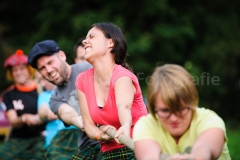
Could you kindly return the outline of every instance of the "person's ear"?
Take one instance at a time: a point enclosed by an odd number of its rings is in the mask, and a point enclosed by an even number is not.
[[[114,44],[114,43],[112,39],[109,39],[109,47],[112,48],[113,48]]]
[[[58,53],[60,58],[65,61],[66,61],[66,56],[64,52],[60,50]]]

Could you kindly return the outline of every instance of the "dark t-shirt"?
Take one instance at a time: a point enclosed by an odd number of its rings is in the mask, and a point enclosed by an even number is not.
[[[34,91],[23,92],[14,87],[13,89],[7,92],[3,95],[3,102],[5,103],[6,107],[6,111],[8,111],[12,109],[16,111],[18,117],[19,116],[20,116],[24,114],[24,113],[37,114],[37,101],[38,95],[36,89],[32,90]],[[44,122],[44,124],[33,126],[24,125],[20,128],[12,128],[11,135],[11,137],[26,138],[32,137],[36,137],[40,135],[43,130],[44,132],[46,124]]]

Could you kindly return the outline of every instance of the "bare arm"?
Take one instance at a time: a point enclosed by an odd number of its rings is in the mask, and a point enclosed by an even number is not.
[[[135,142],[134,143],[134,151],[135,155],[138,160],[160,160],[161,147],[160,146],[156,141],[148,139],[144,139],[146,140],[139,140]]]
[[[122,133],[123,133],[128,136],[130,136],[130,129],[132,122],[132,120],[131,109],[134,98],[134,94],[136,93],[136,89],[132,81],[129,77],[120,77],[116,82],[114,86],[116,100],[116,104],[118,108],[118,114],[121,125],[121,126],[117,132],[116,137],[117,137]],[[116,141],[118,142],[117,138]]]
[[[43,104],[39,107],[38,112],[39,116],[41,120],[42,121],[49,120],[49,121],[53,120],[58,119],[58,116],[56,115],[50,110],[46,104]]]
[[[84,127],[83,126],[82,117],[78,115],[78,113],[69,105],[65,103],[60,106],[58,111],[58,115],[62,121],[63,121],[67,124],[69,125],[73,125],[82,130],[83,130]]]
[[[77,93],[79,101],[80,107],[80,109],[82,116],[84,124],[84,129],[87,134],[89,138],[94,139],[96,139],[96,135],[100,133],[101,133],[101,131],[96,125],[93,121],[91,117],[89,112],[87,103],[86,99],[85,94],[77,89]],[[104,138],[103,136],[102,139]]]
[[[207,130],[200,134],[193,146],[192,151],[191,153],[202,159],[211,159],[213,160],[218,159],[218,158],[221,154],[224,144],[224,133],[222,129],[218,128],[210,128],[212,129],[207,129]]]
[[[41,122],[40,118],[38,114],[31,114],[27,113],[22,115],[23,116],[17,116],[17,114],[15,110],[11,109],[12,110],[7,111],[7,117],[10,123],[13,128],[20,128],[25,124],[29,126],[37,125],[42,124],[42,120]]]
[[[16,111],[13,109],[11,109],[7,111],[6,114],[7,117],[9,122],[13,128],[18,128],[22,127],[25,123],[23,120],[23,118],[21,117],[22,116],[18,117]]]
[[[212,129],[208,129],[200,134],[196,140],[192,148],[191,154],[179,155],[175,155],[170,158],[170,160],[191,159],[196,159],[198,158],[203,160],[207,159],[216,160],[220,157],[224,144],[224,133],[222,129],[218,128],[210,128]]]

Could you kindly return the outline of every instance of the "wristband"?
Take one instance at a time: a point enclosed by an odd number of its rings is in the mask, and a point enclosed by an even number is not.
[[[99,141],[101,141],[100,134],[102,132],[99,132],[96,136],[96,140]]]

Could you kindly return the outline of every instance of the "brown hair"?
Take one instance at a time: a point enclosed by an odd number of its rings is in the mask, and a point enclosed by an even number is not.
[[[127,44],[125,38],[121,29],[117,26],[111,23],[107,23],[103,22],[102,23],[98,23],[92,24],[91,28],[95,27],[101,30],[106,38],[111,39],[112,39],[114,43],[114,47],[112,48],[111,52],[114,56],[115,63],[120,65],[125,68],[131,71],[132,73],[132,68],[128,65],[126,61],[127,51]]]
[[[151,76],[147,89],[147,94],[148,108],[150,112],[156,120],[155,108],[154,103],[155,105],[155,99],[157,94],[160,93],[162,99],[164,104],[169,108],[170,112],[174,113],[174,114],[178,113],[181,107],[185,107],[186,105],[192,109],[194,111],[198,104],[198,94],[194,81],[193,77],[182,67],[178,65],[172,64],[167,64],[156,68]]]

